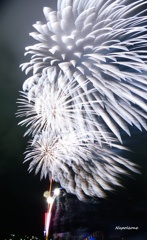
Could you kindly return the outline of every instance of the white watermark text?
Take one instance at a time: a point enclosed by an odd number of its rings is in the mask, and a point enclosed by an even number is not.
[[[137,226],[117,226],[116,225],[115,230],[122,230],[120,231],[125,230],[139,230],[139,227]]]

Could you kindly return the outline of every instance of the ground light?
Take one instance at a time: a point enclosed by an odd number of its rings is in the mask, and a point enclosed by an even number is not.
[[[48,240],[49,236],[49,233],[50,223],[52,211],[52,207],[57,196],[59,196],[60,192],[60,189],[58,188],[54,189],[53,194],[52,196],[51,192],[51,188],[50,187],[50,191],[48,191],[44,192],[44,197],[46,198],[48,205],[48,210],[46,214],[45,224],[46,236],[46,240]]]

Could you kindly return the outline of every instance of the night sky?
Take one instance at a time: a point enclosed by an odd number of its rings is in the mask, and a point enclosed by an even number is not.
[[[11,233],[17,233],[43,235],[44,221],[44,213],[47,207],[45,198],[43,196],[44,191],[48,190],[49,184],[48,180],[40,181],[39,176],[34,176],[34,173],[29,174],[27,170],[28,166],[27,163],[23,164],[24,154],[27,144],[28,139],[23,137],[25,129],[17,125],[19,121],[16,117],[17,106],[16,102],[23,83],[26,78],[25,74],[21,72],[19,65],[27,60],[24,57],[24,48],[34,43],[29,34],[33,30],[32,25],[38,20],[44,20],[43,12],[42,10],[44,6],[50,6],[55,8],[55,0],[6,0],[0,2],[0,107],[1,111],[0,124],[0,188],[1,192],[0,197],[0,234]],[[124,145],[132,150],[124,155],[132,161],[140,165],[141,175],[132,174],[132,178],[122,178],[122,182],[125,187],[121,189],[116,189],[115,193],[109,193],[106,200],[96,199],[90,200],[86,203],[81,202],[74,196],[67,194],[65,190],[62,190],[59,199],[56,200],[53,210],[53,217],[51,226],[52,232],[70,232],[74,235],[85,232],[92,232],[98,230],[103,231],[108,237],[121,236],[125,239],[147,239],[147,132],[138,130],[134,127],[130,128],[131,133],[131,137],[123,134],[123,139]],[[140,230],[128,231],[123,231],[115,230],[115,226],[123,226],[138,227]],[[0,240],[4,240],[1,236]]]

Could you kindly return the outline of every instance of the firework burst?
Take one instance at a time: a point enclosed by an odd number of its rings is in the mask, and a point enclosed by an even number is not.
[[[60,183],[61,186],[67,190],[67,192],[74,194],[81,200],[85,200],[89,196],[94,197],[98,197],[102,198],[106,196],[105,191],[112,191],[117,186],[122,186],[120,182],[121,175],[125,174],[129,175],[128,170],[138,173],[140,172],[137,169],[137,165],[119,156],[103,141],[102,147],[99,143],[94,140],[95,133],[89,132],[82,134],[74,132],[76,131],[57,134],[56,132],[52,131],[50,132],[43,132],[40,134],[35,136],[35,138],[29,142],[28,150],[26,151],[25,162],[30,160],[29,171],[35,170],[35,175],[40,171],[41,173],[40,178],[52,177],[52,179]],[[126,150],[121,146],[117,145],[112,137],[111,139],[112,147],[117,149]]]
[[[95,112],[91,106],[92,105],[96,108],[100,102],[98,100],[94,100],[87,98],[87,95],[91,93],[96,91],[95,88],[88,89],[86,81],[85,82],[85,86],[87,89],[85,92],[80,92],[80,88],[79,85],[75,85],[74,81],[67,83],[66,78],[61,75],[63,74],[58,74],[53,80],[49,75],[44,75],[41,77],[36,79],[37,84],[33,86],[29,92],[21,92],[21,97],[22,98],[18,99],[19,109],[17,113],[17,116],[25,118],[18,124],[22,125],[26,125],[28,129],[24,135],[31,134],[34,136],[42,131],[48,131],[50,128],[52,131],[63,132],[76,130],[77,131],[83,132],[88,129],[90,131],[97,130],[105,140],[105,141],[109,142],[110,140],[108,132],[106,131],[104,127],[95,116]],[[97,141],[100,141],[99,134],[95,134],[95,138],[98,137]],[[70,96],[72,91],[72,97]],[[79,92],[79,94],[76,93]]]
[[[127,170],[137,172],[137,166],[117,154],[113,149],[124,149],[115,139],[111,137],[109,132],[113,133],[116,138],[121,141],[120,129],[130,135],[129,125],[135,125],[138,129],[147,128],[147,42],[147,22],[146,11],[147,3],[142,0],[137,0],[133,3],[128,0],[62,0],[58,0],[56,12],[46,6],[43,10],[46,23],[38,22],[32,26],[37,30],[30,34],[38,43],[26,48],[26,55],[31,54],[31,60],[21,65],[22,69],[27,74],[32,70],[32,75],[24,82],[21,97],[18,101],[19,107],[17,115],[24,118],[19,124],[27,126],[26,134],[33,136],[26,153],[25,161],[30,161],[29,171],[35,169],[35,173],[41,172],[41,178],[50,176],[69,192],[75,194],[82,200],[87,196],[104,197],[107,190],[112,190],[114,186],[120,186],[120,174],[127,174]]]
[[[141,130],[141,126],[147,129],[146,119],[147,105],[146,107],[147,91],[147,82],[146,78],[147,64],[147,39],[146,35],[147,19],[145,11],[141,11],[146,5],[145,1],[139,0],[134,2],[117,0],[113,1],[88,1],[78,0],[70,1],[66,0],[62,1],[58,1],[58,7],[57,12],[47,7],[44,8],[44,14],[47,22],[45,24],[38,22],[32,26],[38,31],[29,34],[40,43],[26,48],[26,54],[31,54],[32,58],[30,62],[22,64],[22,69],[27,73],[31,70],[40,77],[45,70],[56,76],[57,72],[61,71],[61,74],[66,77],[69,82],[72,78],[81,89],[76,91],[78,95],[80,91],[86,91],[85,81],[89,81],[89,86],[96,89],[97,93],[88,93],[86,98],[99,100],[99,105],[95,108],[91,103],[91,107],[95,113],[115,134],[120,141],[121,139],[118,126],[130,135],[128,125],[134,125]],[[31,78],[28,82],[29,87],[24,86],[24,90],[30,91],[34,83]],[[70,91],[71,97],[73,97],[72,91]]]

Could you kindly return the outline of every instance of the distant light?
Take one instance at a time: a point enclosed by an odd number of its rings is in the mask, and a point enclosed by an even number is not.
[[[50,196],[48,197],[47,198],[47,202],[48,204],[52,204],[54,200],[54,198]]]
[[[49,191],[45,191],[43,195],[46,199],[47,198],[50,196],[50,192]]]
[[[57,188],[54,190],[54,193],[57,197],[60,193],[60,190],[61,189]]]

